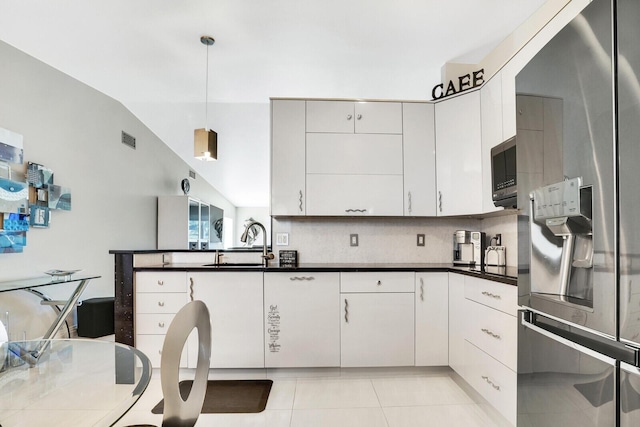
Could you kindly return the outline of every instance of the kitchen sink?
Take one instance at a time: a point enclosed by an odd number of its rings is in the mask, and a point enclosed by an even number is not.
[[[202,266],[209,267],[226,267],[224,268],[231,267],[261,267],[264,265],[261,263],[225,263],[219,264],[213,263],[215,264],[205,264]]]

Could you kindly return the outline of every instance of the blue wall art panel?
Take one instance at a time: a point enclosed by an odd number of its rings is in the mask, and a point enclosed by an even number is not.
[[[11,163],[15,163],[22,164],[23,162],[23,149],[14,147],[0,142],[0,160],[6,161]]]
[[[28,215],[24,214],[14,213],[4,214],[3,227],[4,231],[28,231],[29,227],[29,222]]]
[[[26,245],[26,231],[6,231],[0,230],[0,253],[21,253]]]
[[[48,205],[50,209],[57,209],[71,211],[71,192],[69,188],[59,186],[55,185],[49,185],[48,188],[49,192],[48,197]]]
[[[37,228],[45,228],[49,226],[50,215],[50,211],[49,207],[32,204],[29,207],[29,226]]]
[[[28,200],[28,187],[27,183],[0,178],[0,212],[13,213],[26,212]]]
[[[27,180],[28,184],[35,188],[45,188],[49,185],[54,184],[54,174],[52,170],[42,165],[35,163],[29,162],[27,168]]]

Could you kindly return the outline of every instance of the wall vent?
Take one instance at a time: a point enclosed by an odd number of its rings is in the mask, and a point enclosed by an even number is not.
[[[122,132],[122,143],[130,147],[131,148],[136,149],[136,140],[134,136],[130,135],[123,131]]]
[[[193,179],[196,179],[196,175],[195,171],[191,170],[189,170],[189,177]]]

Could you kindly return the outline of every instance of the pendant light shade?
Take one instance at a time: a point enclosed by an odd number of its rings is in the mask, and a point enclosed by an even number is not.
[[[213,45],[215,41],[211,36],[202,36],[200,39],[201,43],[207,46],[206,86],[205,89],[205,128],[195,129],[194,132],[194,155],[196,159],[208,161],[217,160],[217,134],[214,130],[207,129],[208,115],[208,89],[209,47]]]
[[[217,134],[215,131],[203,128],[194,130],[194,155],[196,159],[208,161],[212,161],[217,159]]]

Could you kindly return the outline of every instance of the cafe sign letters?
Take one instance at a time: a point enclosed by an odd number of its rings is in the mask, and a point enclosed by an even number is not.
[[[450,80],[446,85],[446,90],[445,87],[445,83],[437,84],[432,90],[432,98],[435,100],[439,99],[481,86],[484,82],[484,68],[471,73],[458,77],[457,82]]]

